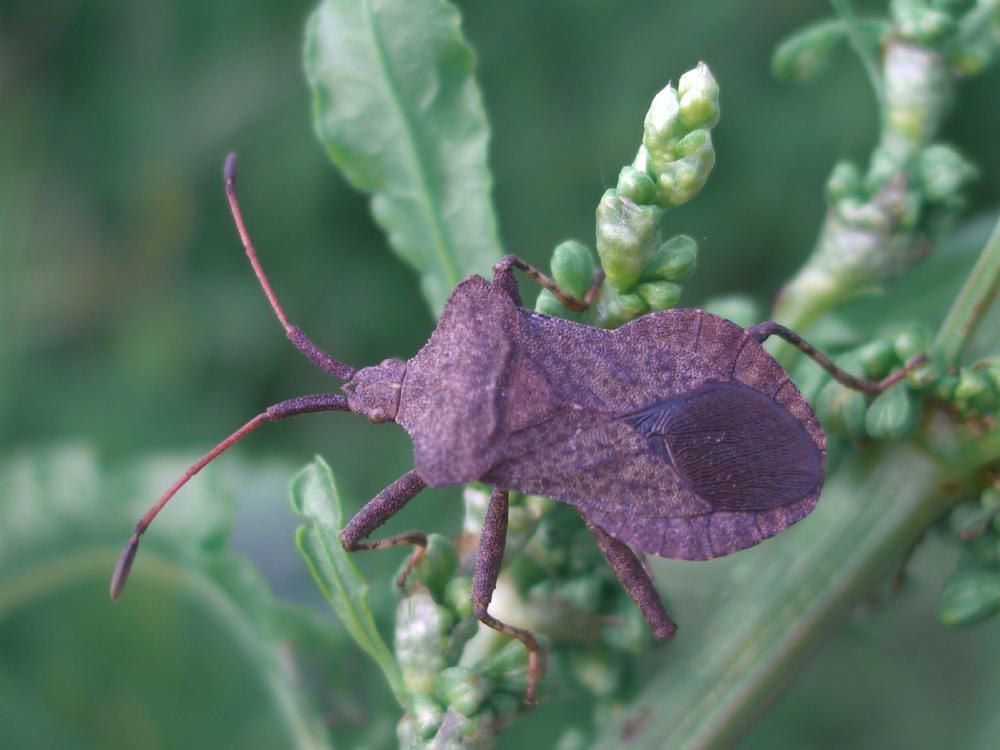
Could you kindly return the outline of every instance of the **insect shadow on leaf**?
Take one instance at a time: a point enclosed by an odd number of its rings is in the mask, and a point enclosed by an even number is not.
[[[771,321],[747,328],[697,309],[672,309],[643,316],[615,330],[598,329],[524,309],[512,270],[523,271],[572,309],[584,310],[599,292],[601,272],[582,300],[562,291],[552,279],[511,254],[494,265],[492,282],[473,274],[455,287],[428,342],[409,360],[390,359],[359,371],[334,359],[289,322],[262,269],[247,232],[235,194],[236,156],[230,153],[224,167],[226,193],[240,239],[262,289],[289,339],[313,364],[344,382],[342,392],[301,396],[269,406],[193,464],[141,518],[120,558],[111,582],[111,598],[119,598],[133,562],[141,535],[177,490],[217,456],[261,424],[314,412],[349,411],[403,426],[413,442],[415,467],[369,501],[341,531],[341,542],[349,552],[412,544],[415,548],[397,581],[401,587],[428,544],[424,531],[411,531],[380,539],[366,539],[423,489],[479,481],[493,487],[475,560],[472,593],[474,615],[485,624],[522,642],[530,655],[525,703],[532,706],[544,667],[539,643],[528,630],[504,623],[488,613],[505,549],[509,491],[540,494],[575,506],[620,581],[636,603],[658,639],[669,639],[677,631],[638,552],[679,559],[706,560],[752,546],[797,522],[814,508],[825,476],[825,436],[815,415],[785,371],[760,345],[773,334],[793,343],[847,387],[875,395],[903,378],[922,356],[878,383],[850,376],[793,332]]]

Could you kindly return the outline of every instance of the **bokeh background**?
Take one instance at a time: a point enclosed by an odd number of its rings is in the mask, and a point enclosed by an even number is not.
[[[4,458],[0,502],[0,581],[0,747],[130,747],[155,747],[284,746],[295,733],[288,711],[271,699],[247,641],[232,637],[236,616],[157,584],[155,562],[114,609],[106,599],[106,578],[136,510],[149,504],[175,471],[270,402],[333,388],[284,338],[244,260],[224,200],[220,166],[228,150],[240,152],[243,211],[265,267],[291,318],[338,358],[356,366],[415,352],[434,325],[408,270],[388,251],[363,198],[344,183],[313,136],[309,96],[301,69],[302,27],[314,2],[187,0],[151,3],[4,0],[0,5],[0,450]],[[703,193],[667,217],[666,232],[694,235],[700,246],[699,270],[686,285],[682,305],[695,306],[708,296],[740,291],[766,302],[809,252],[823,212],[822,183],[836,158],[866,159],[877,131],[875,104],[858,63],[845,49],[827,75],[807,89],[776,81],[769,74],[770,51],[784,34],[830,12],[826,2],[717,0],[712,3],[459,1],[467,37],[479,53],[479,78],[493,130],[491,153],[500,231],[507,249],[543,266],[554,244],[574,236],[592,245],[595,203],[635,152],[648,102],[660,87],[704,58],[721,84],[722,121],[714,133],[718,165]],[[856,747],[905,736],[924,748],[930,722],[947,738],[951,725],[975,720],[988,687],[983,660],[999,665],[995,625],[955,634],[933,623],[935,561],[949,553],[933,548],[914,559],[923,588],[873,605],[874,615],[837,636],[749,738],[745,747]],[[266,427],[222,461],[229,462],[173,508],[195,534],[216,485],[238,501],[234,542],[282,598],[314,605],[318,596],[291,543],[296,522],[284,499],[288,476],[316,452],[328,457],[349,505],[358,506],[411,465],[403,432],[334,413]],[[1000,70],[965,81],[944,132],[982,171],[970,194],[970,218],[1000,203],[1000,156],[994,123],[1000,120]],[[456,493],[435,492],[404,521],[453,533],[461,520]],[[364,723],[362,710],[343,698],[338,727]],[[397,561],[365,560],[365,571],[386,581]],[[531,717],[530,731],[551,733],[561,713]],[[376,607],[392,607],[388,585],[372,589]],[[366,735],[366,742],[391,741],[392,726]]]

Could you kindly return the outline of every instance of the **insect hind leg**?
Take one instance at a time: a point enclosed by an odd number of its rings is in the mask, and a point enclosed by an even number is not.
[[[659,593],[646,565],[625,543],[613,537],[606,531],[591,520],[584,512],[580,511],[583,519],[609,564],[650,625],[655,637],[659,640],[665,640],[675,636],[676,626],[664,608]]]
[[[537,684],[544,671],[544,663],[539,643],[530,631],[507,624],[489,614],[487,610],[496,587],[505,547],[508,522],[509,494],[507,490],[494,488],[486,514],[477,552],[473,579],[472,598],[475,616],[486,625],[513,638],[519,639],[528,651],[528,683],[524,700],[525,706],[532,707],[536,701]]]
[[[792,330],[773,321],[768,321],[745,329],[748,335],[761,343],[772,335],[778,336],[794,346],[812,359],[836,380],[846,387],[872,395],[876,395],[904,379],[908,373],[919,365],[927,361],[926,355],[922,354],[911,359],[901,368],[879,381],[863,379],[852,375],[836,365],[833,361]]]

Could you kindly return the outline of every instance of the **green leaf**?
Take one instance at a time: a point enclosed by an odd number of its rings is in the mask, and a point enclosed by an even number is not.
[[[312,524],[299,528],[296,537],[298,547],[324,595],[355,642],[373,658],[382,670],[398,702],[405,708],[409,708],[409,695],[403,684],[399,666],[377,629],[367,601],[368,584],[359,572],[340,542],[339,533],[342,527],[342,505],[332,472],[326,462],[318,457],[293,478],[290,489],[292,505],[295,511],[309,519]]]
[[[224,548],[233,504],[221,485],[219,469],[209,466],[152,528],[140,549],[132,579],[120,602],[108,600],[108,582],[118,554],[141,510],[191,461],[161,458],[146,460],[111,471],[97,464],[92,450],[75,445],[14,453],[0,460],[0,704],[6,708],[0,727],[0,747],[329,748],[322,718],[306,702],[283,636],[290,608],[277,604],[253,567]],[[244,467],[242,473],[259,484],[261,472]]]
[[[841,19],[810,24],[783,39],[775,49],[771,64],[772,72],[776,77],[798,83],[811,82],[825,70],[836,46],[849,35],[848,25]],[[869,19],[865,20],[857,19],[856,28],[864,45],[874,53],[878,51],[879,39],[889,31],[889,25],[885,21]]]
[[[372,194],[372,212],[396,253],[419,272],[424,296],[437,314],[455,284],[470,273],[485,274],[502,254],[491,197],[492,179],[487,164],[489,129],[474,73],[475,55],[462,36],[458,11],[444,0],[413,0],[373,3],[360,0],[327,0],[314,12],[307,25],[304,55],[306,73],[313,92],[314,120],[319,139],[353,186]]]

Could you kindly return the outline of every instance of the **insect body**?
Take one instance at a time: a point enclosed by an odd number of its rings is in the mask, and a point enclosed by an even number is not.
[[[602,528],[635,549],[669,558],[709,559],[753,545],[804,516],[814,507],[823,479],[825,440],[817,419],[785,372],[746,329],[700,310],[670,310],[645,316],[616,330],[597,329],[526,310],[500,286],[473,275],[455,288],[429,342],[405,365],[395,362],[359,372],[358,379],[378,383],[378,393],[392,393],[389,404],[363,398],[357,386],[348,402],[354,412],[387,414],[405,429],[413,440],[416,472],[428,485],[443,486],[478,481],[503,489],[544,495],[576,506]]]
[[[804,517],[815,506],[824,478],[825,437],[816,417],[785,371],[760,345],[769,335],[778,335],[798,346],[847,386],[875,394],[903,377],[907,367],[878,383],[852,378],[793,333],[773,322],[744,328],[700,310],[669,310],[644,316],[610,332],[529,311],[522,306],[512,269],[526,272],[570,306],[580,310],[592,301],[601,278],[582,301],[564,293],[552,280],[512,255],[495,265],[493,281],[471,275],[454,289],[428,342],[408,363],[394,358],[358,371],[334,359],[288,321],[262,270],[243,223],[235,194],[235,155],[229,155],[224,171],[228,198],[240,237],[259,281],[288,337],[307,358],[344,383],[343,392],[301,397],[275,404],[248,422],[192,466],[141,519],[118,564],[111,585],[112,599],[120,596],[142,534],[175,491],[216,456],[264,422],[320,411],[353,411],[376,422],[395,421],[413,439],[415,467],[368,502],[340,533],[345,549],[352,551],[408,544],[416,548],[399,580],[401,585],[426,546],[426,534],[417,530],[377,540],[366,539],[424,488],[480,481],[493,487],[475,562],[472,597],[476,616],[486,624],[522,641],[530,653],[527,702],[531,704],[542,668],[539,645],[530,632],[499,621],[488,612],[504,552],[510,491],[540,494],[575,506],[610,564],[659,639],[670,638],[677,629],[663,607],[652,578],[633,550],[679,559],[709,559],[755,545]]]

